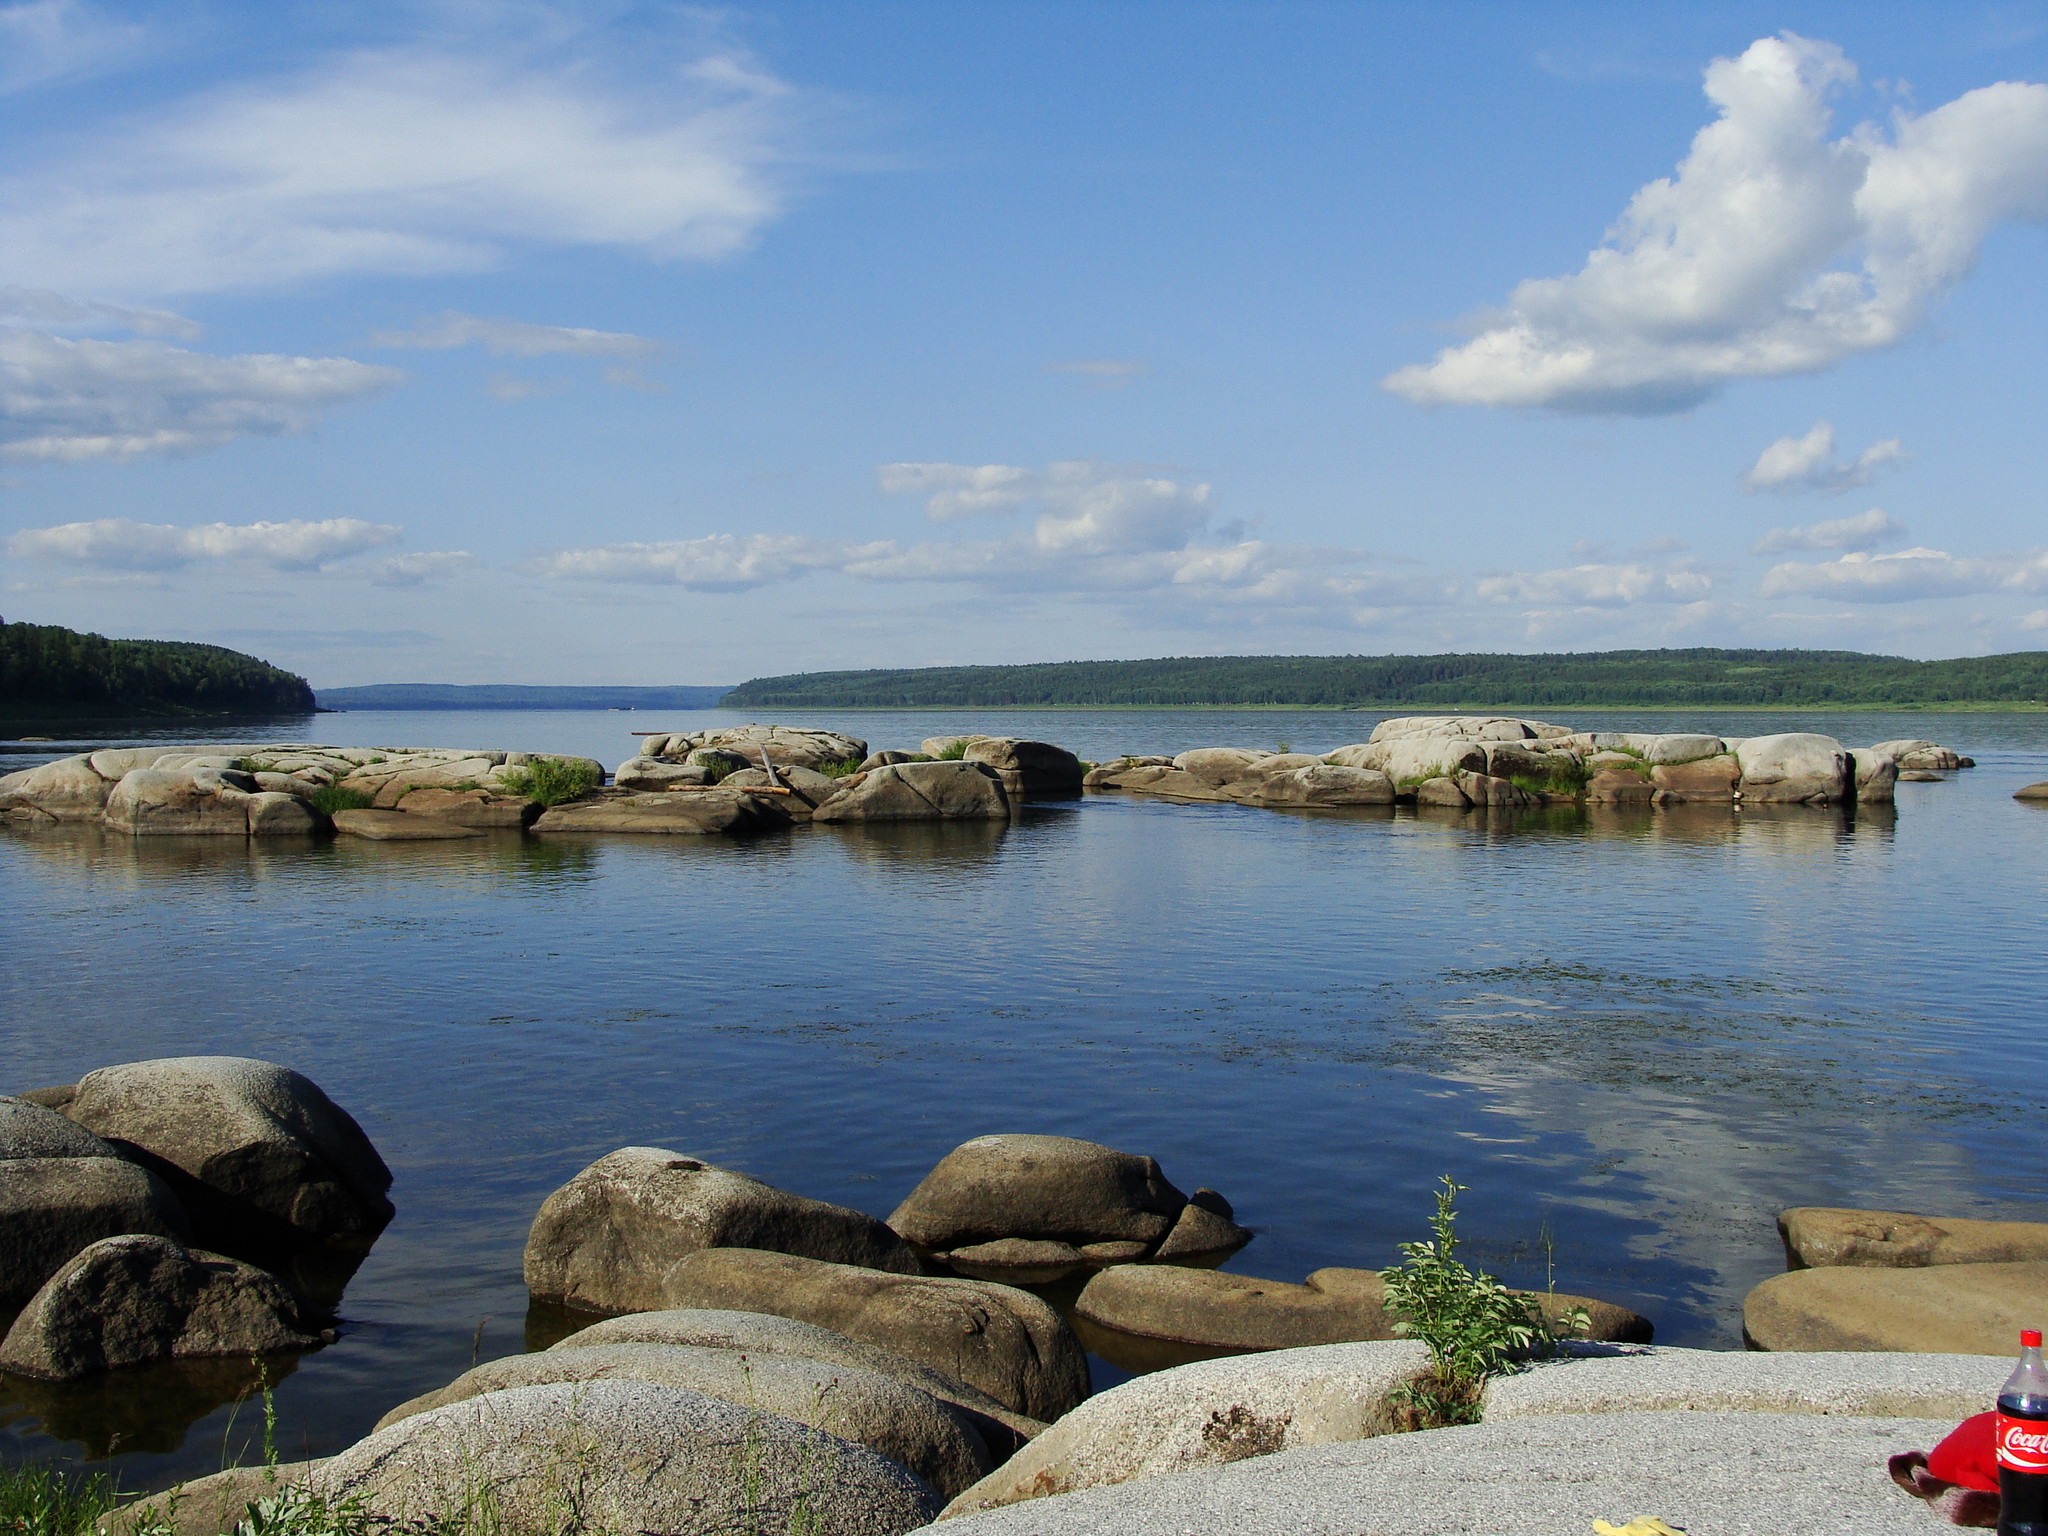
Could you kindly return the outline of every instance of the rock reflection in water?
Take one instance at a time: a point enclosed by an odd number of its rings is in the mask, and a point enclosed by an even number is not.
[[[86,1459],[96,1460],[123,1453],[167,1454],[181,1449],[192,1426],[226,1405],[247,1403],[297,1370],[301,1356],[289,1354],[259,1358],[213,1358],[171,1361],[131,1367],[75,1382],[47,1382],[0,1374],[0,1421],[22,1429],[30,1419],[46,1437],[72,1443]],[[248,1442],[260,1442],[262,1419],[253,1403],[228,1429],[229,1443],[223,1446],[224,1465],[236,1463],[248,1453]]]

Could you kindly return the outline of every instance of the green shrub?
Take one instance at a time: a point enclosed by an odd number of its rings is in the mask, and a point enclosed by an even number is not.
[[[1516,1358],[1555,1347],[1555,1338],[1532,1298],[1509,1289],[1494,1276],[1470,1268],[1456,1258],[1455,1196],[1466,1189],[1446,1174],[1437,1193],[1431,1240],[1398,1245],[1404,1262],[1383,1272],[1387,1310],[1396,1316],[1395,1331],[1421,1341],[1430,1351],[1430,1363],[1409,1385],[1388,1395],[1392,1429],[1416,1429],[1478,1422],[1486,1381]],[[1574,1332],[1587,1326],[1582,1314],[1573,1315]]]
[[[308,798],[309,803],[323,815],[331,816],[340,811],[371,808],[373,802],[372,797],[357,790],[337,785],[320,786]]]
[[[1546,772],[1511,774],[1508,781],[1530,794],[1554,794],[1575,797],[1582,795],[1593,774],[1584,761],[1574,754],[1550,754]]]
[[[853,758],[847,758],[838,760],[822,762],[816,765],[816,771],[829,778],[837,779],[846,777],[858,771],[862,760]]]
[[[935,760],[963,760],[971,739],[963,738],[951,742],[938,753]]]
[[[39,1464],[0,1464],[0,1536],[84,1536],[121,1498],[116,1484],[108,1474],[69,1474]]]
[[[536,757],[525,765],[503,770],[499,777],[504,789],[544,806],[553,806],[579,798],[596,786],[599,776],[588,762],[550,757]]]

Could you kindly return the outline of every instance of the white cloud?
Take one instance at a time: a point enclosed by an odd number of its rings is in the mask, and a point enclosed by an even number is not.
[[[647,337],[585,328],[544,325],[506,319],[474,316],[449,309],[433,321],[423,321],[411,330],[379,332],[371,337],[371,346],[444,350],[478,345],[494,356],[536,357],[554,355],[647,359],[661,355],[665,344]]]
[[[885,493],[926,495],[926,511],[936,521],[947,521],[976,515],[1012,511],[1022,506],[1038,493],[1040,478],[1024,468],[997,464],[972,466],[944,463],[898,463],[879,467],[876,480]]]
[[[2048,552],[2013,558],[1961,558],[1939,550],[1921,547],[1881,555],[1854,550],[1833,561],[1809,563],[1789,562],[1774,566],[1764,577],[1760,590],[1765,597],[1791,595],[1818,596],[1847,602],[1884,603],[2002,592],[2036,593],[2048,590]]]
[[[197,339],[203,332],[197,323],[169,311],[130,308],[93,301],[81,301],[47,290],[0,286],[0,324],[21,324],[52,331],[121,329],[149,336],[171,336],[187,340]]]
[[[1838,494],[1873,483],[1879,468],[1902,463],[1907,457],[1898,438],[1877,441],[1847,464],[1834,462],[1835,440],[1832,424],[1822,419],[1803,435],[1782,437],[1768,446],[1740,481],[1747,493],[1816,491],[1828,494]]]
[[[1923,116],[1897,115],[1890,136],[1873,124],[1831,140],[1829,97],[1856,76],[1838,47],[1788,34],[1757,41],[1737,59],[1718,59],[1705,71],[1705,90],[1722,115],[1699,132],[1675,176],[1642,186],[1607,239],[1575,275],[1520,283],[1502,310],[1477,317],[1475,338],[1387,377],[1384,386],[1417,402],[1652,414],[1686,409],[1735,378],[1780,376],[1823,370],[1857,354],[1893,345],[1921,323],[1931,303],[1968,273],[1990,228],[2007,219],[2048,217],[2048,85],[2006,82],[1979,88]]]
[[[1708,598],[1714,586],[1710,576],[1683,566],[1658,567],[1643,563],[1609,564],[1594,563],[1539,572],[1520,572],[1481,578],[1474,586],[1475,596],[1487,602],[1613,608],[1646,603],[1692,603]]]
[[[702,591],[739,591],[792,579],[813,571],[842,569],[857,560],[892,548],[885,544],[862,545],[790,535],[763,534],[745,535],[718,534],[688,540],[625,543],[560,551],[540,562],[541,574],[557,578],[630,583],[671,584]]]
[[[372,583],[379,586],[399,588],[414,588],[439,582],[456,573],[480,565],[478,558],[467,551],[422,551],[402,554],[374,562],[367,569]]]
[[[1148,365],[1142,361],[1113,359],[1081,359],[1054,363],[1046,366],[1045,372],[1076,375],[1088,381],[1092,389],[1113,390],[1124,388],[1134,379],[1148,373]]]
[[[115,21],[74,0],[28,0],[20,4],[0,5],[0,92],[14,92],[63,79],[72,79],[110,67],[138,55],[149,37],[146,27]]]
[[[1759,554],[1783,553],[1798,550],[1832,550],[1867,551],[1881,544],[1904,536],[1907,531],[1904,525],[1880,509],[1872,509],[1864,513],[1805,526],[1774,529],[1755,545],[1753,552]]]
[[[587,55],[577,39],[481,37],[343,56],[299,75],[227,87],[120,120],[97,133],[40,153],[18,135],[10,143],[11,172],[0,179],[0,245],[17,280],[125,295],[248,289],[349,273],[428,274],[492,269],[517,247],[609,247],[659,259],[720,257],[743,249],[783,205],[779,168],[804,103],[790,87],[727,54],[672,61],[657,48],[625,66]]]
[[[309,571],[398,541],[401,528],[349,518],[314,521],[298,520],[240,525],[219,523],[185,526],[107,519],[23,530],[7,540],[8,553],[16,558],[49,561],[116,571],[166,571],[204,563],[245,562],[280,571]]]
[[[150,453],[185,454],[216,448],[242,435],[273,435],[308,431],[330,407],[386,391],[403,379],[398,371],[345,359],[256,354],[211,357],[152,341],[73,339],[21,327],[0,326],[0,460],[55,462],[129,458]]]

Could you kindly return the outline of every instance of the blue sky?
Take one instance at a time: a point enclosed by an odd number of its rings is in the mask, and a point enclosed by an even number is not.
[[[741,5],[111,5],[29,0],[0,8],[0,608],[9,618],[236,645],[335,685],[372,681],[709,682],[819,668],[1199,653],[1582,649],[1695,644],[1842,646],[1934,657],[2048,646],[2043,248],[2048,178],[2048,5],[838,3]]]

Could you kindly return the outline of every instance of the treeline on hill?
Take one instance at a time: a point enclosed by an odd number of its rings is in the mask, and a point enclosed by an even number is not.
[[[195,643],[113,639],[56,626],[0,621],[0,714],[17,718],[148,715],[255,715],[309,713],[315,708],[314,693],[305,679],[244,654],[221,647]]]
[[[811,673],[753,679],[725,696],[723,708],[886,707],[1232,706],[1492,708],[1519,707],[1921,707],[2048,704],[2048,651],[1927,662],[1846,651],[1700,649],[1525,655],[1179,657],[1163,659]]]

